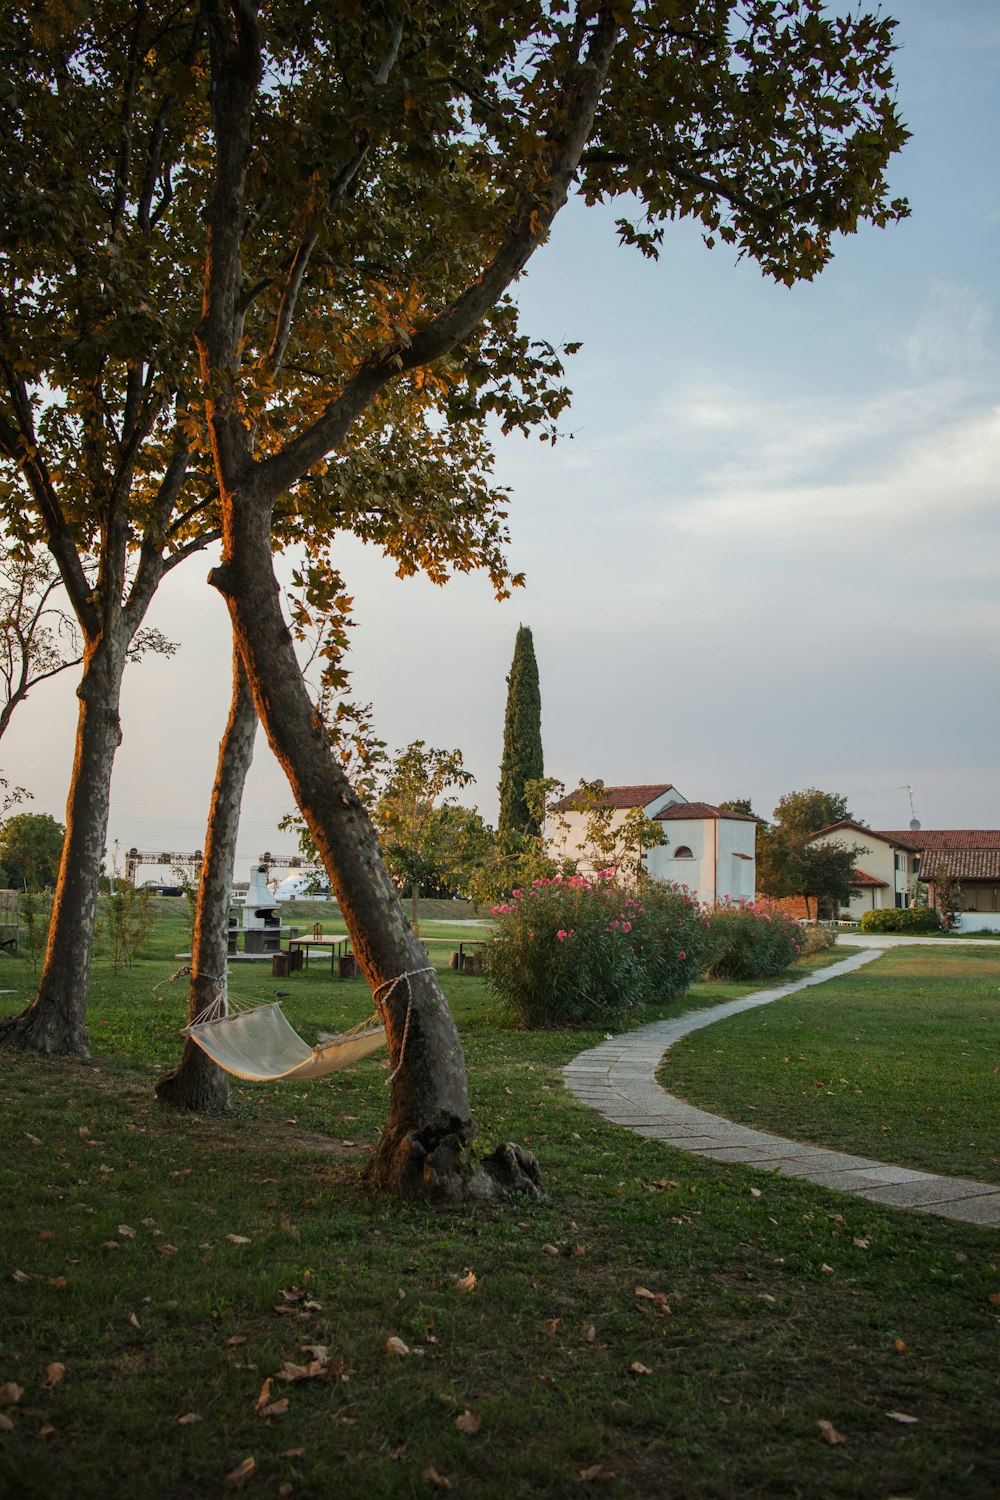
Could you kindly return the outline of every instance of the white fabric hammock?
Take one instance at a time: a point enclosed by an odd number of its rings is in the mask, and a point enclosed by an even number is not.
[[[278,1001],[238,1013],[231,1013],[183,1028],[182,1034],[188,1036],[215,1062],[230,1074],[250,1081],[269,1081],[319,1078],[350,1065],[386,1044],[385,1027],[375,1019],[364,1022],[361,1027],[319,1043],[311,1048],[297,1033],[284,1015]]]

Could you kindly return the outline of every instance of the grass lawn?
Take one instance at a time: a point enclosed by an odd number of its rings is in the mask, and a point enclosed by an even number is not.
[[[696,1033],[673,1048],[658,1075],[664,1086],[687,1100],[739,1120],[792,1137],[909,1166],[1000,1183],[1000,948],[989,950],[948,946],[946,950],[909,947],[890,949],[883,958],[849,976]]]
[[[445,1491],[475,1497],[611,1496],[703,1500],[713,1497],[995,1497],[1000,1481],[996,1412],[1000,1237],[988,1231],[889,1210],[792,1181],[694,1159],[601,1122],[562,1088],[561,1065],[600,1037],[592,1033],[520,1034],[495,1013],[481,980],[442,972],[467,1049],[472,1095],[485,1140],[521,1139],[540,1155],[550,1196],[543,1204],[446,1212],[372,1197],[359,1176],[386,1109],[383,1059],[305,1086],[234,1086],[234,1112],[219,1122],[162,1111],[151,1098],[157,1072],[177,1060],[185,987],[163,984],[183,947],[179,906],[165,902],[152,956],[116,978],[98,958],[89,1020],[93,1053],[90,1063],[4,1056],[0,1108],[7,1149],[0,1164],[4,1226],[0,1294],[0,1496],[35,1497],[218,1497],[241,1465],[247,1496],[423,1496]],[[248,1000],[287,990],[286,1011],[306,1036],[363,1018],[371,1006],[363,982],[337,983],[318,962],[278,986],[260,966],[233,969],[232,990]],[[30,995],[30,969],[10,957],[0,961],[4,1012],[18,1011]],[[714,985],[674,1009],[732,994],[739,987]]]

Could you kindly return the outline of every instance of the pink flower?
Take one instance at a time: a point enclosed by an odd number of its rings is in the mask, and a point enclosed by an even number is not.
[[[557,940],[561,942],[565,941],[568,935],[567,931],[564,929],[559,929],[556,934]]]
[[[682,950],[678,954],[678,960],[686,960],[686,951]]]
[[[631,922],[625,921],[621,921],[621,930],[624,932],[628,932],[632,930],[632,926]]]

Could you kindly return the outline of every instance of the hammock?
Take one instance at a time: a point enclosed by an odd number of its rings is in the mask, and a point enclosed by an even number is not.
[[[230,1074],[250,1081],[268,1081],[319,1078],[348,1066],[386,1044],[385,1028],[376,1018],[369,1018],[354,1029],[318,1043],[312,1048],[299,1036],[282,1012],[280,1002],[273,1002],[239,1013],[226,1014],[184,1027],[181,1034],[188,1036],[216,1063]]]
[[[319,1042],[311,1049],[289,1023],[277,1001],[241,1011],[231,1010],[225,991],[225,981],[216,979],[217,997],[203,1013],[205,1018],[182,1029],[215,1063],[234,1076],[253,1081],[320,1078],[350,1065],[386,1044],[385,1025],[374,1015],[350,1030]],[[418,975],[435,972],[433,965],[405,972],[377,987],[372,995],[377,1010],[383,1012],[397,985],[406,984],[407,1004],[400,1048],[395,1069],[386,1080],[391,1084],[401,1070],[409,1031],[412,1000],[410,980]],[[170,978],[174,979],[191,970],[186,968]]]

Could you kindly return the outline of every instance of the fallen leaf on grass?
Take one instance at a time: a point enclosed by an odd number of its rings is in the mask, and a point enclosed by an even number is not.
[[[760,1293],[756,1295],[758,1299],[770,1304],[776,1304],[778,1299],[773,1295],[766,1293]]]
[[[135,1238],[137,1231],[126,1224],[118,1224],[117,1229],[118,1235],[122,1237]]]
[[[283,1450],[280,1456],[288,1459],[298,1458],[304,1455],[305,1450],[302,1446],[297,1448],[291,1448],[287,1450]]]
[[[130,1312],[128,1322],[135,1330],[140,1330],[141,1326],[139,1320],[134,1312]]]
[[[542,1253],[548,1255],[557,1257],[560,1253],[557,1247],[549,1243],[543,1243],[541,1247]]]
[[[448,1490],[451,1486],[451,1481],[447,1477],[440,1475],[436,1469],[432,1466],[428,1466],[424,1473],[424,1478],[434,1487]]]
[[[277,1492],[278,1500],[288,1500],[294,1493],[294,1488],[291,1482],[286,1481],[280,1485]]]
[[[989,1297],[988,1299],[991,1305],[1000,1306],[1000,1292],[989,1293]]]
[[[12,1279],[16,1282],[21,1283],[26,1282],[32,1279],[29,1274],[17,1269],[15,1269],[12,1274]]]
[[[758,1199],[762,1197],[762,1190],[755,1187],[751,1187],[750,1192],[753,1197]]]
[[[821,1419],[817,1424],[822,1440],[830,1446],[835,1446],[847,1442],[847,1438],[834,1427],[829,1421]]]
[[[11,1381],[3,1384],[0,1388],[0,1407],[4,1407],[18,1403],[21,1399],[24,1393],[22,1387]]]
[[[225,1487],[231,1489],[240,1489],[252,1475],[255,1469],[255,1460],[252,1455],[245,1459],[226,1475],[223,1482]]]
[[[66,1278],[62,1276],[57,1276],[48,1280],[48,1285],[55,1289],[64,1289],[68,1286],[68,1282]]]
[[[120,1241],[114,1240],[111,1240],[102,1242],[101,1248],[112,1250],[120,1250],[122,1247]]]
[[[45,1437],[50,1435],[56,1431],[55,1427],[50,1423],[45,1422],[41,1425],[38,1431],[38,1436]]]
[[[46,1229],[38,1231],[37,1239],[41,1241],[46,1241],[53,1238],[53,1231]]]
[[[871,1242],[869,1238],[856,1236],[852,1240],[853,1245],[860,1250],[869,1250]]]
[[[10,1417],[4,1413],[0,1413],[0,1432],[10,1432],[14,1431],[14,1424]]]
[[[477,1280],[475,1272],[471,1269],[467,1267],[466,1274],[462,1277],[455,1279],[455,1289],[466,1292],[471,1292],[477,1284]]]
[[[26,1139],[32,1144],[38,1146],[43,1144],[41,1139],[32,1134],[25,1132]]]
[[[165,1243],[156,1245],[155,1252],[165,1256],[171,1256],[177,1253],[177,1247]]]
[[[247,1336],[243,1335],[233,1335],[226,1340],[226,1347],[235,1347],[241,1345],[247,1341]]]
[[[669,1315],[671,1311],[667,1295],[661,1292],[655,1293],[644,1287],[640,1286],[634,1289],[634,1295],[641,1302],[647,1302],[651,1304],[663,1313]]]
[[[234,1244],[242,1245],[251,1243],[251,1238],[231,1233],[226,1236],[227,1241]]]
[[[594,1343],[596,1338],[596,1329],[594,1324],[584,1322],[581,1327],[581,1330],[584,1340],[589,1343]]]
[[[264,1406],[259,1406],[256,1413],[263,1419],[271,1422],[281,1420],[289,1413],[289,1399],[283,1397]]]
[[[553,1335],[557,1332],[561,1321],[559,1318],[553,1318],[546,1321],[544,1326],[548,1334]]]
[[[821,1274],[834,1274],[834,1268],[824,1262],[820,1268]]]
[[[46,1369],[47,1379],[43,1384],[42,1389],[51,1390],[65,1377],[66,1372],[66,1368],[61,1362],[53,1362],[48,1364]]]
[[[390,1354],[399,1357],[404,1357],[410,1354],[410,1348],[404,1341],[395,1336],[391,1336],[386,1342],[385,1349]]]
[[[640,1375],[648,1375],[652,1374],[652,1370],[648,1367],[638,1361],[634,1361],[629,1365],[630,1372]]]
[[[613,1483],[616,1477],[614,1472],[606,1469],[599,1463],[579,1471],[579,1479],[584,1482]]]
[[[177,1425],[192,1425],[200,1422],[203,1420],[200,1414],[194,1412],[190,1412],[180,1416],[177,1420]]]
[[[906,1425],[914,1425],[918,1423],[919,1419],[911,1415],[894,1410],[885,1412],[884,1415],[891,1420]]]
[[[255,1410],[260,1411],[263,1406],[270,1402],[272,1391],[272,1382],[271,1377],[267,1377],[264,1381],[259,1395],[255,1404]]]
[[[455,1419],[455,1427],[467,1435],[475,1435],[480,1431],[482,1424],[481,1416],[467,1409]]]
[[[901,1339],[898,1338],[894,1340],[894,1348],[898,1353],[906,1352],[908,1345]]]

